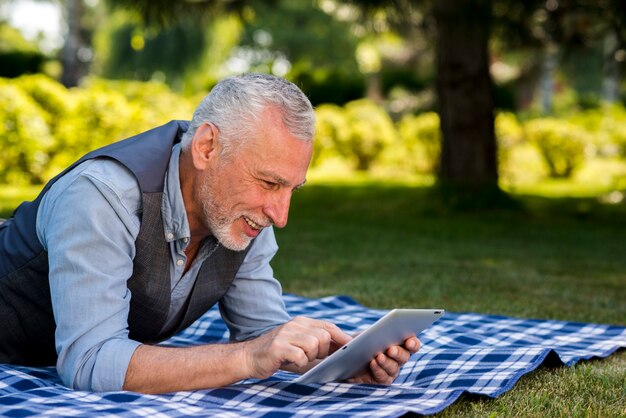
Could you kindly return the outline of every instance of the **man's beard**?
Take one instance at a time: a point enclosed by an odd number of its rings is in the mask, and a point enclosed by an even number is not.
[[[200,199],[202,204],[202,208],[206,225],[221,245],[233,251],[242,251],[248,247],[252,239],[242,232],[238,237],[234,237],[232,232],[232,226],[243,214],[238,216],[232,215],[229,216],[223,208],[218,206],[207,180],[200,185]]]

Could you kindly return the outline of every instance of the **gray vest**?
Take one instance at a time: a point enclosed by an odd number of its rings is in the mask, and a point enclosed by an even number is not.
[[[136,177],[140,186],[143,204],[140,230],[135,243],[136,253],[133,263],[133,272],[127,283],[132,294],[128,321],[129,337],[140,342],[151,343],[161,341],[187,327],[220,300],[230,286],[247,252],[235,252],[221,246],[202,264],[178,325],[163,331],[170,304],[171,289],[169,245],[164,236],[161,208],[165,176],[173,144],[177,142],[188,126],[188,122],[172,121],[166,125],[89,153],[47,184],[35,201],[22,204],[6,222],[0,225],[0,317],[4,323],[0,327],[0,362],[30,365],[53,365],[57,356],[54,343],[55,324],[52,311],[48,278],[48,258],[36,235],[36,215],[41,199],[55,181],[78,164],[91,158],[112,158],[125,165]],[[215,237],[208,237],[209,245],[216,244]]]

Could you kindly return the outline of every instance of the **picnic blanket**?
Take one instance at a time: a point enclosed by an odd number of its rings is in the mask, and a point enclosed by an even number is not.
[[[549,356],[569,366],[583,359],[608,356],[620,347],[626,347],[626,327],[557,321],[535,320],[471,313],[447,313],[420,336],[423,346],[403,368],[396,382],[392,386],[356,385],[343,383],[305,384],[290,383],[295,375],[281,371],[265,381],[250,380],[219,389],[175,393],[160,395],[144,395],[131,392],[93,393],[69,390],[62,385],[54,368],[34,368],[0,365],[0,414],[6,416],[22,416],[46,414],[54,416],[83,416],[104,415],[122,417],[147,416],[175,417],[186,416],[254,417],[277,416],[283,417],[334,416],[396,417],[408,412],[427,414],[439,412],[452,403],[464,392],[495,397],[510,389],[520,377],[536,368]],[[348,332],[363,330],[387,311],[365,308],[346,296],[309,299],[293,295],[285,295],[286,306],[292,315],[303,315],[332,321]],[[216,309],[212,309],[185,331],[167,341],[167,345],[184,346],[227,341],[228,332]]]

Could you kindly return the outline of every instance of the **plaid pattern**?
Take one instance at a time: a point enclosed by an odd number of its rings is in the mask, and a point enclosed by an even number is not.
[[[469,313],[448,313],[419,336],[424,346],[405,366],[393,386],[355,385],[336,383],[307,385],[290,383],[293,375],[287,372],[280,372],[265,381],[250,380],[224,388],[153,396],[127,392],[93,393],[70,390],[62,386],[54,368],[34,368],[0,365],[0,415],[23,416],[45,414],[56,416],[157,416],[168,417],[217,415],[221,417],[263,416],[306,417],[397,417],[409,411],[424,414],[437,413],[452,403],[464,392],[495,397],[510,389],[519,378],[539,366],[548,356],[569,366],[580,360],[607,356],[620,347],[626,347],[626,327],[556,321],[533,320]],[[348,332],[364,329],[386,312],[381,310],[368,309],[345,297],[331,297],[313,300],[286,294],[285,299],[290,314],[331,320]],[[168,345],[183,346],[209,342],[224,341],[227,337],[227,330],[214,307],[188,329],[167,341]]]

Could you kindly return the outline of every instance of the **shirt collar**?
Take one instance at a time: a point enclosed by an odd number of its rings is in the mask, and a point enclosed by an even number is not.
[[[179,160],[182,146],[178,143],[173,146],[167,172],[165,178],[162,204],[162,208],[164,231],[164,235],[167,242],[171,242],[175,240],[186,239],[190,239],[190,231],[180,184],[179,169]]]

